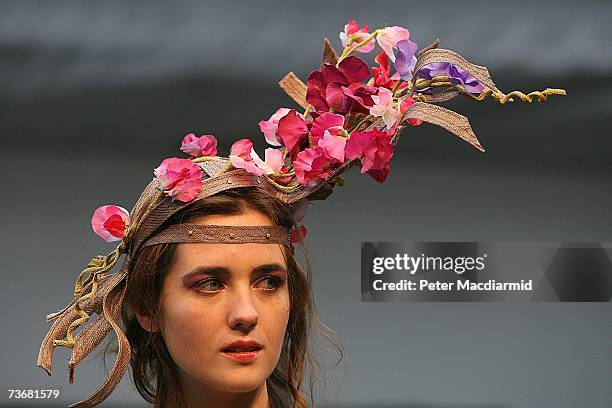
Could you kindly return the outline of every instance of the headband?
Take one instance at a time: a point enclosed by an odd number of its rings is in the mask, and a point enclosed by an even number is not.
[[[566,95],[564,89],[548,88],[542,91],[504,93],[497,88],[486,67],[474,64],[455,52],[440,48],[438,39],[420,50],[407,29],[399,26],[384,27],[371,31],[351,20],[339,35],[343,48],[339,55],[325,38],[321,64],[303,83],[294,73],[287,74],[278,84],[300,108],[280,108],[267,120],[257,123],[268,145],[263,159],[257,154],[250,139],[240,139],[232,144],[228,157],[218,156],[216,137],[191,133],[183,138],[180,149],[187,157],[166,158],[154,170],[154,178],[144,189],[131,211],[116,205],[104,205],[93,211],[92,226],[94,232],[107,241],[119,241],[118,246],[105,256],[94,257],[76,279],[73,300],[60,311],[47,315],[47,320],[53,323],[41,344],[37,364],[51,376],[53,351],[57,345],[73,349],[69,365],[69,383],[73,382],[75,367],[113,330],[119,345],[116,362],[103,384],[91,396],[71,407],[92,407],[104,401],[118,385],[129,364],[131,351],[129,342],[118,323],[128,282],[129,266],[141,248],[168,243],[263,243],[280,244],[293,250],[293,245],[306,235],[305,227],[298,225],[311,201],[327,199],[336,186],[343,185],[342,174],[355,166],[381,184],[387,179],[395,147],[403,130],[426,122],[444,128],[483,153],[483,147],[474,133],[467,118],[438,104],[460,96],[476,101],[492,100],[502,105],[513,102],[545,101],[551,95]],[[253,186],[290,206],[294,214],[294,226],[235,226],[188,224],[166,225],[169,219],[190,205],[226,190]],[[378,44],[380,51],[370,64],[354,54],[370,54]],[[118,272],[111,273],[124,254],[126,259]],[[99,315],[95,321],[89,322],[92,313]],[[75,336],[75,330],[82,326],[82,330]]]
[[[290,244],[291,234],[289,229],[281,226],[241,226],[219,225],[183,224],[176,224],[168,227],[161,232],[155,235],[143,243],[141,247],[144,247],[166,243],[259,243],[266,244],[275,243],[283,245],[290,248]]]

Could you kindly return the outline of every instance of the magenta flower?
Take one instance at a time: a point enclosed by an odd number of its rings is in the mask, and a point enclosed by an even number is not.
[[[171,197],[173,200],[177,200],[183,202],[188,202],[194,199],[199,193],[202,186],[201,178],[203,173],[201,168],[190,159],[172,158],[168,158],[163,160],[161,164],[154,170],[154,174],[160,182],[166,195]]]
[[[377,95],[373,95],[372,98],[375,104],[370,110],[370,114],[376,117],[382,117],[385,124],[387,128],[391,128],[395,122],[399,114],[399,110],[394,107],[393,100],[393,95],[391,91],[385,88],[379,88]]]
[[[295,159],[302,145],[307,141],[308,129],[308,124],[302,115],[298,114],[293,108],[286,115],[279,120],[278,125],[278,134],[283,144],[288,150],[292,159]]]
[[[393,49],[397,47],[398,42],[409,39],[409,31],[405,28],[397,26],[393,26],[384,28],[377,36],[377,41],[380,46],[391,60],[391,61],[395,62],[395,57]]]
[[[408,109],[416,102],[413,98],[409,97],[406,97],[400,104],[400,111],[402,115],[405,114]],[[413,118],[408,118],[407,120],[410,125],[413,126],[417,126],[422,124],[422,120],[421,119]]]
[[[349,95],[345,94],[344,88],[350,88],[349,94],[360,94],[357,88],[366,86],[362,82],[370,77],[371,73],[366,63],[357,57],[353,56],[349,56],[340,62],[338,67],[326,63],[320,71],[313,71],[309,76],[307,83],[307,93],[306,100],[318,113],[327,112],[331,109],[340,114],[344,114],[358,108]]]
[[[358,112],[367,114],[369,110],[374,104],[372,97],[374,95],[378,92],[378,88],[371,86],[354,83],[346,87],[341,87],[344,98],[344,102],[348,107],[348,112]]]
[[[333,135],[346,134],[343,128],[344,122],[344,117],[345,116],[328,112],[325,112],[319,116],[312,122],[311,131],[311,138],[312,144],[317,144],[320,138],[322,138],[325,131],[329,130]]]
[[[125,237],[129,222],[129,213],[125,208],[114,205],[106,205],[99,207],[94,211],[91,221],[93,231],[107,242],[118,241]]]
[[[190,133],[183,138],[180,150],[190,155],[195,157],[208,156],[217,156],[217,140],[215,136],[211,135],[204,135],[197,137],[194,133]]]
[[[352,133],[346,144],[345,153],[347,159],[352,160],[357,158],[361,158],[361,173],[366,173],[380,183],[385,181],[389,173],[389,164],[394,152],[394,147],[390,141],[390,136],[385,132],[375,129],[370,131],[356,132]]]
[[[273,146],[282,146],[282,140],[278,134],[277,130],[278,128],[278,122],[292,109],[286,108],[280,108],[266,121],[260,121],[258,124],[264,136],[267,143]],[[303,117],[300,113],[298,115]]]
[[[293,166],[298,180],[301,184],[305,185],[318,178],[326,179],[333,168],[336,163],[343,163],[345,155],[344,152],[347,139],[345,137],[332,135],[327,129],[323,136],[315,146],[300,151],[293,162]]]
[[[296,158],[293,162],[294,169],[298,180],[301,184],[305,185],[317,178],[325,179],[331,171],[330,161],[326,156],[324,150],[321,146],[317,145],[311,148],[307,148],[299,152]]]
[[[370,34],[368,32],[368,25],[363,25],[360,29],[355,20],[352,20],[344,26],[344,31],[339,34],[343,47],[344,48],[358,44],[365,40]],[[356,49],[355,51],[365,53],[369,53],[374,49],[375,43],[373,39],[366,44],[361,47]]]

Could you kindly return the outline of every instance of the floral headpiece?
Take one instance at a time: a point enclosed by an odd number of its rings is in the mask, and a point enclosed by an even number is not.
[[[255,152],[251,139],[241,139],[233,143],[227,158],[219,156],[215,136],[190,133],[183,138],[180,150],[189,157],[164,159],[154,170],[154,178],[144,190],[131,212],[117,205],[105,205],[95,210],[91,221],[94,232],[107,241],[121,241],[116,249],[107,255],[95,257],[78,276],[72,301],[62,310],[48,315],[47,319],[54,322],[42,343],[37,364],[51,376],[52,357],[55,345],[73,349],[69,365],[69,382],[73,381],[74,369],[101,341],[113,329],[119,342],[117,361],[106,380],[94,394],[72,407],[93,407],[106,399],[118,384],[130,361],[130,344],[117,322],[125,294],[128,265],[140,248],[161,243],[216,242],[238,243],[249,242],[281,244],[293,250],[293,244],[301,240],[307,231],[302,227],[290,229],[280,226],[228,226],[189,224],[173,225],[161,230],[165,221],[189,204],[228,189],[240,187],[257,187],[294,206],[296,226],[311,200],[324,199],[343,181],[340,175],[355,166],[381,184],[387,179],[395,147],[403,128],[427,122],[442,127],[484,152],[466,117],[435,104],[461,95],[477,101],[490,97],[498,103],[544,101],[551,95],[566,95],[563,89],[547,89],[526,94],[516,91],[505,94],[497,88],[485,67],[472,64],[455,52],[439,48],[439,40],[419,50],[406,28],[395,26],[369,31],[367,26],[359,27],[354,20],[346,24],[340,35],[343,50],[339,57],[328,40],[324,40],[323,58],[319,69],[311,73],[305,84],[291,72],[280,81],[280,86],[303,110],[280,108],[269,119],[258,122],[268,147],[263,159]],[[374,58],[375,67],[353,54],[370,54],[377,45],[382,49]],[[109,274],[123,253],[128,255],[120,271]],[[75,337],[74,330],[86,323],[95,311],[99,318],[85,327]]]

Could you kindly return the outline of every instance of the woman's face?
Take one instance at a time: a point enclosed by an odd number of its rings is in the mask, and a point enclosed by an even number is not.
[[[236,244],[178,244],[173,264],[167,274],[162,288],[160,328],[168,349],[179,371],[182,387],[228,392],[245,392],[257,390],[271,374],[276,366],[280,356],[289,316],[290,303],[287,282],[287,268],[281,245],[252,243]],[[254,210],[249,210],[243,214],[230,216],[216,215],[202,217],[191,222],[203,224],[232,225],[273,225],[268,217]],[[257,342],[259,351],[248,351],[249,347],[241,344],[235,351],[228,350],[228,346],[237,341]]]

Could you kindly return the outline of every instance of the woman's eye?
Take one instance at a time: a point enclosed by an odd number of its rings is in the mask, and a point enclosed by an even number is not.
[[[193,286],[197,289],[203,292],[215,292],[221,289],[222,287],[221,283],[219,280],[215,279],[208,279],[199,282],[195,285]]]
[[[274,275],[269,275],[259,281],[258,284],[259,287],[265,290],[275,290],[281,287],[285,282],[285,280],[279,277],[273,276]]]

